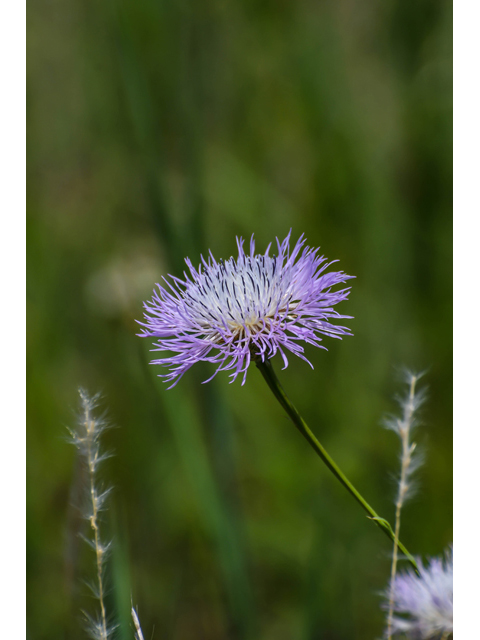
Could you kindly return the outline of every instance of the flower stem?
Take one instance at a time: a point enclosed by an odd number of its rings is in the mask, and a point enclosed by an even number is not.
[[[275,396],[300,432],[331,471],[363,508],[368,514],[369,519],[373,520],[397,546],[400,551],[404,554],[418,575],[418,567],[415,560],[405,547],[396,537],[389,522],[379,516],[347,478],[317,439],[287,396],[280,383],[269,360],[262,361],[257,357],[255,361],[258,368]]]

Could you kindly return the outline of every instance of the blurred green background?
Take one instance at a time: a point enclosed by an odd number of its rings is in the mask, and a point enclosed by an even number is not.
[[[452,538],[451,436],[452,414],[451,268],[451,5],[439,0],[336,1],[122,0],[31,0],[28,13],[28,497],[28,627],[31,640],[83,639],[80,610],[95,607],[82,580],[93,578],[93,557],[79,538],[75,450],[66,441],[66,427],[75,421],[79,385],[104,395],[103,404],[116,428],[106,433],[104,445],[116,453],[103,467],[102,478],[115,487],[103,529],[116,540],[110,563],[108,608],[120,621],[119,638],[133,638],[128,615],[130,593],[138,606],[145,637],[160,640],[369,640],[383,633],[379,594],[388,581],[390,544],[317,458],[289,422],[253,366],[243,387],[222,374],[206,386],[200,384],[212,370],[199,364],[170,392],[157,376],[160,370],[149,365],[151,341],[136,338],[143,302],[164,273],[181,274],[185,255],[196,261],[211,248],[217,258],[235,254],[235,235],[255,235],[259,251],[292,228],[294,240],[304,231],[309,243],[357,278],[341,312],[352,315],[353,338],[324,342],[329,351],[306,347],[315,371],[293,356],[280,377],[291,398],[338,463],[381,515],[392,519],[399,442],[379,425],[384,414],[396,410],[394,395],[401,390],[397,368],[428,369],[429,397],[417,439],[427,455],[416,498],[404,509],[401,538],[413,553],[438,554]]]

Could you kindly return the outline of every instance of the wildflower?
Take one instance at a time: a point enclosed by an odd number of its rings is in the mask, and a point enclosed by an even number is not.
[[[202,360],[219,365],[210,380],[221,370],[232,370],[232,382],[243,372],[243,385],[251,359],[257,358],[263,362],[279,352],[288,367],[286,349],[309,363],[304,354],[303,341],[322,348],[320,334],[338,338],[352,333],[345,327],[333,324],[328,320],[352,317],[341,315],[332,307],[347,298],[350,288],[332,291],[332,287],[351,278],[343,272],[325,272],[331,264],[306,245],[302,235],[290,253],[290,232],[281,244],[277,238],[278,255],[269,255],[271,243],[263,255],[255,255],[255,243],[252,236],[249,255],[244,253],[242,238],[237,238],[238,258],[216,261],[211,252],[207,261],[202,257],[198,270],[185,258],[190,274],[184,273],[184,280],[171,276],[172,284],[164,278],[167,288],[158,284],[151,301],[144,304],[145,320],[141,336],[159,338],[155,351],[169,350],[175,354],[152,362],[170,367],[170,372],[162,376],[175,384],[192,365]]]
[[[429,640],[435,638],[447,638],[453,631],[453,548],[449,549],[444,559],[434,557],[426,568],[419,560],[419,577],[411,569],[395,578],[393,585],[394,609],[395,615],[392,621],[392,633],[402,633],[417,640]]]

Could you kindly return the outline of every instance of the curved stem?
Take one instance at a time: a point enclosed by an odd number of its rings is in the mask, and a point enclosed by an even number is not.
[[[273,393],[300,432],[331,471],[363,508],[368,514],[369,519],[373,520],[397,546],[410,562],[418,575],[418,567],[415,560],[405,547],[396,537],[389,522],[379,516],[347,478],[317,439],[287,396],[278,379],[269,360],[262,361],[256,358],[256,364]]]

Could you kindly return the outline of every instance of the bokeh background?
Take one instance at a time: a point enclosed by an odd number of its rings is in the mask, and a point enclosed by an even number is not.
[[[74,424],[79,386],[104,393],[103,405],[116,427],[105,435],[105,446],[116,453],[103,467],[102,479],[115,487],[103,528],[116,542],[109,566],[108,609],[119,621],[118,638],[131,638],[130,593],[138,607],[145,637],[164,640],[370,640],[381,635],[384,626],[379,594],[388,580],[391,545],[300,438],[253,367],[244,387],[222,375],[201,386],[212,370],[199,364],[170,392],[149,363],[151,342],[135,336],[143,302],[164,273],[181,274],[185,255],[196,261],[209,250],[224,259],[235,253],[235,235],[255,236],[260,250],[292,228],[294,240],[304,231],[309,242],[356,279],[341,312],[353,315],[353,338],[325,341],[329,351],[306,347],[315,371],[294,357],[280,378],[295,403],[338,463],[380,514],[392,519],[399,442],[380,426],[382,416],[397,409],[393,398],[402,388],[397,371],[403,366],[427,370],[428,397],[417,439],[425,454],[417,496],[404,510],[401,538],[414,554],[439,554],[452,538],[451,437],[452,413],[451,266],[451,5],[443,0],[244,0],[31,0],[28,13],[28,549],[28,627],[31,640],[84,639],[80,610],[95,606],[82,581],[93,579],[93,557],[78,535],[84,526],[78,517],[78,471],[74,448],[66,442],[66,426]]]

